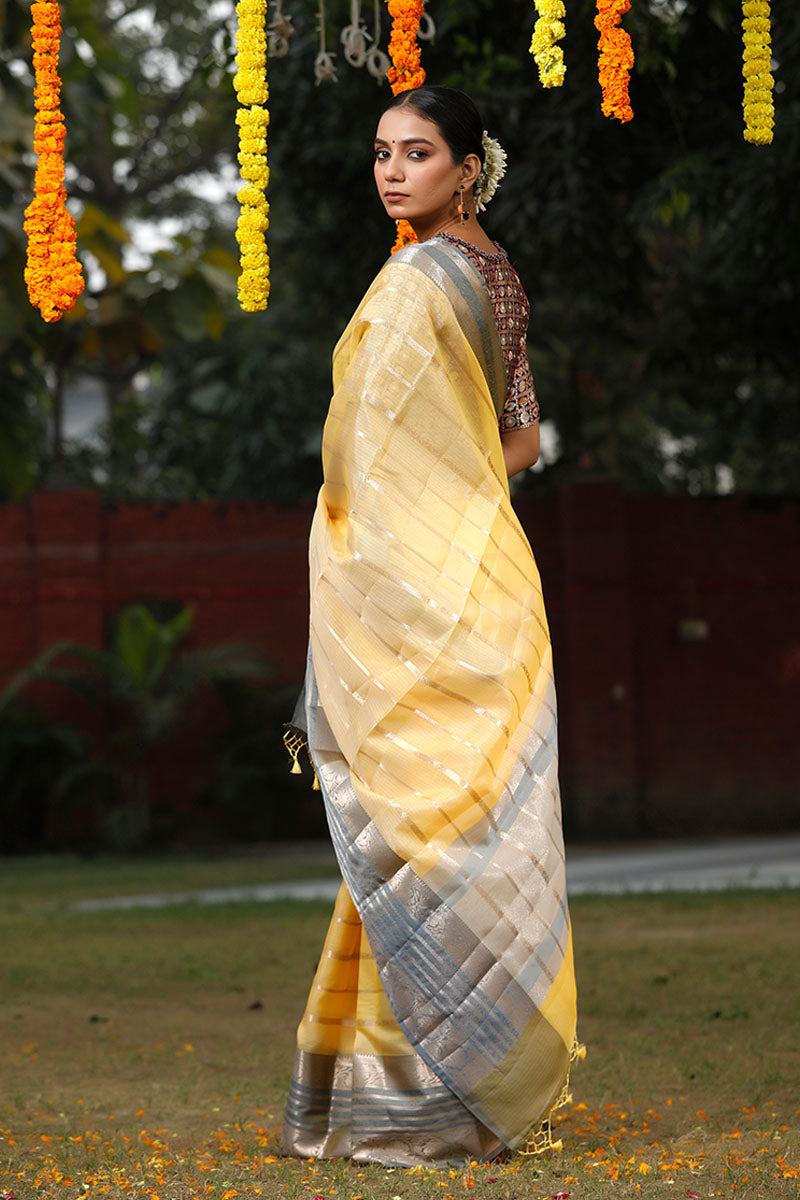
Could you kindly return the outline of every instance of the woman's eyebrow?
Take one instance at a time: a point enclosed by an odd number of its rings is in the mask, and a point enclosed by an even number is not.
[[[434,143],[424,138],[421,137],[417,138],[410,138],[401,140],[399,144],[403,146],[414,144],[425,144],[433,147]],[[375,143],[376,145],[380,144],[385,146],[389,144],[385,139],[375,138]]]

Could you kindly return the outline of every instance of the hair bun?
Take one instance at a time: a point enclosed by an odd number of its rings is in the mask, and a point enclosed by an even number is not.
[[[484,164],[474,186],[474,197],[477,211],[482,212],[493,197],[501,180],[506,172],[507,154],[498,141],[491,137],[483,130],[482,141],[485,157]]]

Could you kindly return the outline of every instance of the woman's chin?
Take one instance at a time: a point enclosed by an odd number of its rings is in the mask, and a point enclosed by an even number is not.
[[[384,205],[387,212],[390,217],[395,220],[403,219],[413,221],[413,216],[403,201],[390,202],[385,200]]]

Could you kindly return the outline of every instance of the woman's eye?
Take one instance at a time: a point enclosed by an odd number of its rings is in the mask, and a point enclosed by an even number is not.
[[[410,151],[409,157],[418,161],[427,158],[427,153],[423,150],[418,149]]]
[[[384,149],[375,149],[375,157],[377,161],[384,161],[388,156],[388,151]]]

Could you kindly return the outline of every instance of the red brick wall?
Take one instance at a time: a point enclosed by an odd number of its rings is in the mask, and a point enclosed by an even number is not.
[[[40,493],[21,505],[0,505],[0,673],[7,675],[54,641],[69,640],[100,646],[109,620],[127,604],[144,599],[168,599],[195,607],[194,644],[234,640],[250,643],[267,655],[283,682],[297,677],[305,655],[307,612],[307,538],[312,506],[286,510],[258,503],[127,504],[104,505],[94,492]]]
[[[585,483],[545,496],[521,495],[516,505],[539,561],[553,636],[559,701],[565,817],[572,836],[610,837],[787,828],[800,826],[800,504],[791,501],[764,508],[738,496],[713,500],[623,496],[612,484]],[[285,511],[260,503],[102,504],[93,492],[40,493],[21,505],[0,505],[0,675],[6,676],[56,639],[100,645],[113,614],[132,601],[162,598],[195,606],[194,644],[233,640],[250,643],[275,664],[277,682],[301,684],[305,652],[307,611],[306,542],[312,506]],[[688,631],[708,635],[696,641],[683,640],[680,622],[702,622]],[[179,807],[190,805],[193,782],[188,772]],[[170,784],[180,792],[180,770]]]
[[[707,498],[625,496],[609,484],[579,485],[548,498],[521,497],[516,506],[540,561],[552,627],[559,702],[565,818],[574,836],[615,837],[800,828],[800,503],[790,500],[765,506],[743,497]]]

